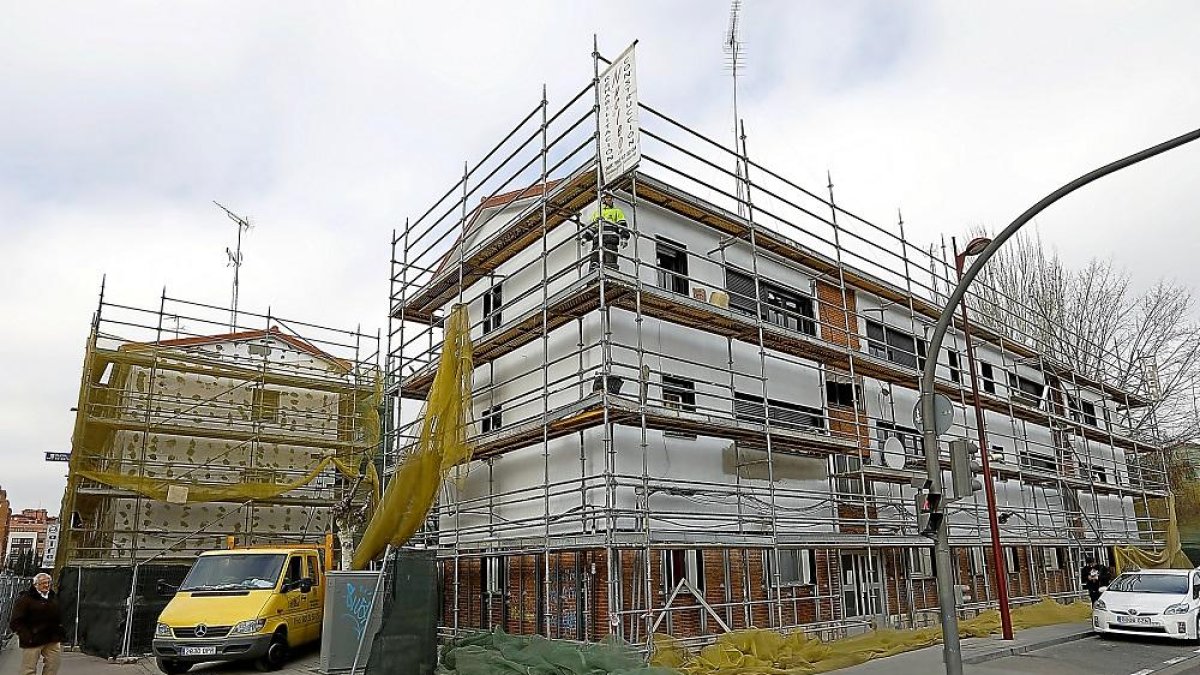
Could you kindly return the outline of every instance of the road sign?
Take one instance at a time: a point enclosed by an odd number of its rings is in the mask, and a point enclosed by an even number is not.
[[[953,423],[954,408],[951,399],[944,394],[936,393],[934,397],[934,426],[935,434],[939,436],[949,430]],[[921,417],[921,403],[919,399],[913,409],[913,417],[915,426],[923,432],[923,421]]]
[[[70,452],[45,452],[45,461],[50,462],[70,462]]]

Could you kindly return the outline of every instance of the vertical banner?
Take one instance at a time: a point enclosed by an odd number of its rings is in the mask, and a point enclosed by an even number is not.
[[[602,180],[606,185],[636,166],[640,160],[639,128],[635,60],[636,42],[628,47],[612,64],[601,73],[599,81],[600,119],[600,156]]]
[[[59,524],[55,523],[48,525],[45,533],[44,550],[41,565],[44,568],[54,568],[59,540]]]

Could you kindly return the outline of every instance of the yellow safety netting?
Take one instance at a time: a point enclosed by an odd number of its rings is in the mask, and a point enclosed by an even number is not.
[[[1164,514],[1167,525],[1164,548],[1158,552],[1131,546],[1115,547],[1115,566],[1118,573],[1130,567],[1141,569],[1190,569],[1194,566],[1182,549],[1174,496],[1169,496],[1163,501],[1165,506],[1166,514],[1158,513],[1161,518]],[[1139,504],[1138,511],[1144,511]],[[1152,508],[1151,512],[1157,509]]]
[[[800,632],[788,634],[756,629],[736,631],[722,636],[696,654],[691,654],[670,636],[655,634],[655,649],[651,665],[674,668],[687,675],[806,675],[826,672],[859,664],[867,661],[938,644],[941,639],[941,628],[923,628],[907,630],[880,630],[827,642]],[[1039,603],[1012,609],[1013,626],[1019,629],[1063,623],[1087,621],[1092,613],[1090,603],[1080,602],[1065,605],[1044,597]],[[1000,618],[997,610],[989,610],[971,619],[959,622],[960,637],[981,637],[1000,632]]]
[[[362,569],[390,544],[402,545],[417,531],[435,501],[437,489],[451,468],[470,460],[472,451],[466,440],[466,415],[471,406],[472,348],[469,332],[469,321],[465,305],[455,305],[445,320],[444,343],[439,364],[429,393],[418,439],[393,476],[354,554],[353,569]]]

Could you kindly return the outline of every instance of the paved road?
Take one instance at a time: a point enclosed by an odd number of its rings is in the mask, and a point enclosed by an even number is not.
[[[967,672],[973,675],[1027,674],[1084,675],[1179,675],[1185,673],[1200,673],[1200,644],[1153,639],[1116,637],[1103,639],[1090,637],[1084,639],[968,667]]]

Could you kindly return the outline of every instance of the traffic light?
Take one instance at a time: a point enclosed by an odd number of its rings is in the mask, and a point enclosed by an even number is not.
[[[958,608],[962,608],[968,603],[973,601],[973,596],[970,587],[966,585],[954,585],[954,595],[955,603]]]
[[[915,502],[918,534],[927,536],[935,534],[941,525],[944,515],[942,511],[938,508],[941,501],[941,494],[929,493],[918,491],[915,496]]]
[[[950,441],[949,446],[951,481],[954,496],[959,499],[966,498],[983,488],[982,482],[975,475],[981,471],[981,466],[978,461],[979,448],[974,442],[964,439]]]

